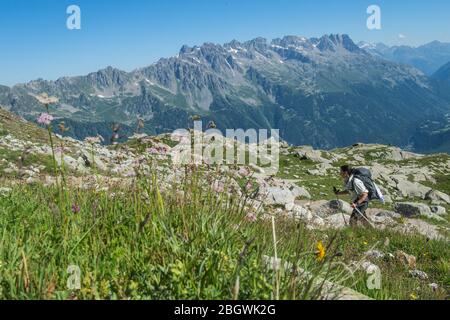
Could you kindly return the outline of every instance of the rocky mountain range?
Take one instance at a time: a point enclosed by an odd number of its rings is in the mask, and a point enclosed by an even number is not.
[[[364,42],[357,43],[361,49],[363,49],[376,56],[383,58],[387,60],[404,64],[411,65],[425,73],[425,74],[430,76],[446,63],[450,61],[450,43],[445,43],[438,41],[434,41],[427,44],[417,47],[403,45],[397,46],[388,46],[382,43],[376,43],[376,44]]]
[[[111,123],[121,123],[123,136],[134,131],[138,117],[144,121],[143,131],[149,134],[158,134],[192,126],[192,115],[200,115],[205,125],[213,119],[219,129],[232,128],[279,128],[283,140],[296,145],[306,144],[325,149],[353,144],[357,142],[391,144],[417,151],[425,152],[438,150],[449,151],[446,138],[447,123],[442,121],[450,111],[450,99],[443,88],[445,69],[431,78],[414,67],[387,60],[357,45],[346,35],[328,35],[318,38],[288,36],[270,41],[260,38],[245,42],[234,41],[221,45],[210,43],[192,47],[183,46],[177,56],[161,60],[147,67],[127,72],[110,67],[84,76],[61,78],[55,81],[38,80],[12,87],[0,87],[0,105],[32,121],[43,111],[33,95],[45,92],[58,97],[60,102],[50,112],[67,123],[70,130],[67,134],[77,138],[100,134],[106,137],[111,136]],[[439,132],[431,142],[423,142],[424,134]]]

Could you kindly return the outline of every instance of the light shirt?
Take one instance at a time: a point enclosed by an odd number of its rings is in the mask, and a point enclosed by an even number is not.
[[[369,192],[362,181],[360,179],[356,178],[352,175],[349,179],[345,187],[351,194],[353,202],[357,201],[363,193],[369,193]]]

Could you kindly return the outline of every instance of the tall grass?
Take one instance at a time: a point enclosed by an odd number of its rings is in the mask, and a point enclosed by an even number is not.
[[[260,211],[258,221],[247,220],[248,195],[237,196],[226,191],[218,193],[209,186],[216,177],[193,168],[186,170],[180,181],[161,180],[154,175],[137,177],[127,188],[105,191],[70,189],[60,206],[59,188],[38,185],[15,187],[9,196],[0,198],[0,298],[7,299],[234,299],[318,299],[323,295],[316,279],[333,278],[338,281],[338,271],[333,268],[330,260],[318,263],[315,251],[316,241],[301,225],[281,220],[264,219]],[[68,290],[67,283],[70,276],[66,269],[73,264],[81,269],[81,290]],[[292,263],[288,270],[266,264],[265,257],[275,256]],[[80,207],[80,212],[72,212],[73,203]],[[275,223],[277,229],[274,237]]]

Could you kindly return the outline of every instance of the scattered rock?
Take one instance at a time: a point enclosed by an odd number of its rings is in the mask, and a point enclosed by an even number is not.
[[[425,199],[425,195],[432,189],[419,183],[408,181],[405,176],[397,176],[392,179],[396,182],[396,188],[400,193],[403,197],[412,198],[416,198]]]
[[[25,182],[28,184],[33,184],[37,182],[37,181],[36,179],[32,177],[28,177]]]
[[[403,224],[399,224],[391,228],[395,231],[408,234],[420,234],[424,236],[428,239],[439,240],[445,239],[445,237],[439,232],[439,228],[435,225],[433,225],[425,221],[418,219],[407,219]]]
[[[63,159],[65,167],[71,170],[77,170],[78,166],[78,161],[73,158],[67,155],[64,155]],[[59,156],[57,156],[55,157],[58,165],[61,166],[62,164],[61,157]]]
[[[422,157],[421,155],[417,154],[402,150],[399,148],[394,147],[390,148],[391,153],[390,157],[387,158],[391,160],[398,161],[405,160],[413,158],[418,158]]]
[[[432,204],[439,204],[443,203],[450,204],[450,196],[442,192],[435,190],[430,190],[425,196],[425,200],[429,200],[432,201]]]
[[[326,171],[321,171],[317,169],[311,169],[307,170],[307,172],[309,175],[316,176],[325,176],[327,174]]]
[[[301,146],[303,147],[299,147],[295,150],[296,156],[302,160],[310,160],[314,162],[325,163],[330,163],[333,161],[322,157],[322,152],[319,150],[314,150],[312,147],[308,146]]]
[[[12,190],[12,189],[7,187],[4,187],[0,188],[0,196],[4,197],[10,194]]]
[[[429,279],[428,275],[424,272],[416,269],[414,270],[409,271],[409,273],[412,277],[417,278],[424,281]]]
[[[373,208],[369,208],[366,212],[367,216],[374,222],[376,223],[378,228],[383,229],[386,227],[389,227],[398,224],[394,219],[400,218],[402,216],[399,214],[394,212]]]
[[[308,225],[308,228],[311,229],[316,229],[314,228],[320,229],[324,228],[326,225],[324,219],[318,216],[314,216],[312,220],[311,219],[311,224]]]
[[[12,168],[6,168],[3,170],[5,174],[12,174],[16,172],[16,170]]]
[[[317,201],[310,203],[309,207],[311,211],[315,214],[317,214],[322,217],[326,217],[338,213],[342,213],[351,214],[353,210],[349,204],[341,200],[334,200],[330,201],[320,200],[322,201]]]
[[[439,285],[435,283],[431,283],[428,285],[433,292],[437,292],[439,289]]]
[[[395,207],[396,212],[406,217],[414,217],[423,216],[432,217],[433,213],[431,212],[430,207],[424,204],[418,203],[402,202],[404,203],[396,203],[394,207]]]
[[[431,206],[430,208],[433,213],[437,215],[441,216],[446,214],[446,209],[444,207],[440,206]]]
[[[415,257],[404,252],[399,250],[395,253],[396,259],[400,262],[405,266],[411,269],[415,269],[416,267],[416,257]]]
[[[349,225],[350,217],[349,215],[346,215],[342,213],[339,213],[332,215],[324,219],[325,225],[332,229],[340,229],[344,228]]]
[[[332,200],[328,202],[328,205],[330,208],[339,212],[343,212],[349,214],[350,214],[354,211],[353,210],[349,203],[341,200]]]
[[[380,211],[375,214],[375,217],[384,218],[397,218],[395,219],[401,218],[401,215],[395,212],[389,211],[387,211],[383,210],[385,211]]]
[[[266,181],[260,185],[260,195],[266,204],[273,205],[288,205],[294,203],[298,197],[303,197],[309,199],[312,197],[307,190],[296,185],[290,182],[285,181],[281,180],[272,180],[270,186]]]
[[[293,202],[289,202],[291,203],[287,203],[285,206],[285,209],[288,211],[293,211],[296,206],[297,205]]]
[[[296,197],[295,196],[289,189],[285,189],[278,187],[269,187],[267,191],[267,199],[266,203],[269,204],[274,204],[285,205],[289,204],[294,203]]]
[[[294,205],[294,206],[291,211],[292,211],[293,217],[302,220],[310,221],[313,217],[312,213],[308,210],[307,209],[297,205]]]
[[[366,252],[365,251],[364,255],[369,258],[376,259],[382,259],[386,256],[385,255],[384,253],[377,250],[370,250]]]
[[[361,267],[366,273],[371,274],[372,274],[378,270],[379,270],[379,267],[376,265],[368,261],[365,261],[361,263]]]

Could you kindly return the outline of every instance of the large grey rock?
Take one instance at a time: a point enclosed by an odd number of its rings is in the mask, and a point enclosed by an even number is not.
[[[374,208],[369,208],[366,212],[367,216],[371,219],[370,220],[377,224],[377,226],[381,229],[392,226],[396,225],[397,223],[394,219],[402,218],[401,217],[401,215],[395,212],[387,211]]]
[[[353,210],[349,203],[341,200],[332,200],[328,202],[328,205],[330,208],[339,212],[343,212],[349,214],[350,214],[354,211]]]
[[[71,157],[72,156],[64,155],[63,158],[64,166],[69,169],[72,170],[77,170],[78,165],[78,161]],[[61,166],[62,166],[61,156],[58,155],[55,157],[58,165]]]
[[[403,197],[412,198],[416,198],[425,199],[426,194],[432,189],[419,183],[409,181],[404,177],[395,177],[394,180],[396,183],[396,187],[395,187]]]
[[[429,217],[433,216],[433,214],[429,206],[425,205],[426,204],[418,203],[403,202],[401,203],[396,203],[395,206],[395,211],[403,216],[408,217],[412,217],[425,216]]]
[[[301,187],[300,187],[289,181],[275,179],[268,182],[264,181],[265,182],[260,183],[260,189],[259,194],[265,203],[271,205],[287,205],[295,202],[295,200],[299,197],[310,199],[312,197],[307,190]]]
[[[398,148],[394,147],[390,149],[391,153],[390,157],[388,157],[388,159],[396,161],[407,160],[405,159],[419,158],[423,156],[418,154],[417,154],[402,150]]]
[[[291,204],[286,205],[286,210],[290,211],[293,218],[294,218],[306,221],[310,221],[313,217],[312,212],[307,209],[299,205],[293,203],[289,203]]]
[[[327,201],[321,200],[323,201],[318,201],[314,202],[309,205],[311,211],[316,214],[322,217],[326,217],[338,213],[342,213],[351,214],[353,210],[349,204],[341,200],[337,200]]]
[[[326,226],[332,229],[340,229],[344,228],[349,225],[350,217],[349,215],[346,215],[342,213],[339,213],[332,215],[324,219]]]
[[[435,190],[430,190],[425,196],[425,200],[429,200],[432,201],[433,204],[438,204],[445,203],[450,204],[450,196],[442,192]]]
[[[269,187],[267,190],[267,199],[266,203],[271,204],[273,204],[286,205],[294,202],[296,197],[295,196],[289,189],[285,189],[278,187]]]
[[[322,157],[322,151],[318,150],[314,150],[312,147],[308,146],[301,146],[303,147],[299,147],[295,150],[295,154],[301,159],[310,160],[315,162],[324,163],[330,163],[333,161]]]
[[[398,213],[390,211],[382,210],[376,213],[375,212],[375,216],[379,218],[401,218],[401,215]]]
[[[403,224],[399,224],[393,227],[392,229],[398,232],[406,234],[419,234],[424,236],[429,239],[442,240],[446,239],[440,232],[437,226],[429,223],[420,219],[407,219]]]

